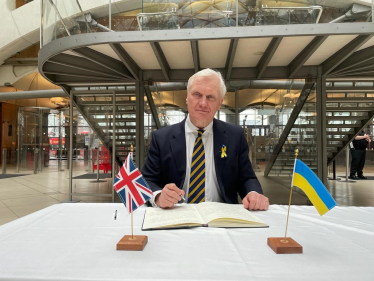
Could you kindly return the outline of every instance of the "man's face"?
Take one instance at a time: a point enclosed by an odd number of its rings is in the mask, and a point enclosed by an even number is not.
[[[212,121],[217,110],[219,110],[223,100],[220,95],[219,87],[220,83],[219,79],[213,76],[211,77],[200,76],[195,78],[191,86],[190,86],[186,101],[188,111],[191,122],[198,128],[204,128]]]

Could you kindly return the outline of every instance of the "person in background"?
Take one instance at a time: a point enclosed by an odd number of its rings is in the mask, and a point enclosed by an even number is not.
[[[355,137],[351,144],[351,155],[352,157],[350,170],[350,174],[349,178],[352,179],[366,179],[368,178],[363,175],[363,170],[365,162],[366,153],[366,149],[368,145],[371,141],[370,135],[365,133],[366,132],[362,131]]]
[[[219,110],[226,92],[226,86],[220,73],[210,69],[204,69],[191,76],[188,82],[186,103],[188,111],[188,115],[186,119],[177,124],[159,129],[153,133],[147,160],[143,168],[142,172],[155,196],[150,200],[152,205],[164,208],[170,208],[180,201],[185,194],[186,203],[215,202],[222,202],[234,204],[238,204],[238,193],[242,199],[243,206],[250,210],[268,210],[269,200],[264,195],[260,184],[253,170],[248,157],[248,148],[242,128],[213,118],[215,113]]]

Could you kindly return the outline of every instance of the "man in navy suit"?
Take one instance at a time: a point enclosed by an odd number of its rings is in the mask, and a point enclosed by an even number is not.
[[[242,199],[244,207],[250,210],[267,210],[269,205],[269,199],[262,194],[262,189],[248,158],[248,148],[242,128],[234,125],[223,122],[214,118],[215,113],[219,110],[226,92],[226,86],[220,73],[210,69],[204,69],[190,77],[187,87],[187,96],[186,103],[189,114],[185,120],[180,123],[154,131],[148,153],[148,157],[142,172],[154,194],[154,198],[150,201],[153,205],[163,208],[168,208],[179,202],[184,194],[188,199],[189,193],[193,193],[190,181],[190,174],[195,175],[191,168],[194,164],[192,156],[198,137],[198,130],[204,130],[201,136],[204,152],[204,163],[201,163],[199,172],[203,171],[203,182],[204,188],[198,201],[217,202],[222,202],[234,204],[238,203],[238,193]]]

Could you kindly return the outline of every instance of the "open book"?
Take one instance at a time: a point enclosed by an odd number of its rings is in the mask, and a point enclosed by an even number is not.
[[[268,227],[268,225],[258,218],[252,213],[244,208],[242,204],[235,205],[222,203],[210,202],[204,202],[197,204],[185,204],[177,205],[172,208],[168,209],[155,208],[151,207],[147,208],[145,213],[142,230],[165,229],[174,228],[182,228],[202,226],[215,227],[223,227],[227,228],[232,227]]]

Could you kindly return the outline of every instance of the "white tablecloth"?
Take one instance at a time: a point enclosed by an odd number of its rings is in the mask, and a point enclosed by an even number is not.
[[[137,209],[134,214],[134,234],[148,235],[149,242],[142,252],[116,251],[116,244],[126,234],[131,234],[130,225],[130,217],[122,204],[99,204],[77,203],[55,205],[7,224],[0,226],[0,280],[178,280],[301,280],[374,280],[374,207],[337,207],[322,217],[310,206],[291,206],[288,235],[303,246],[304,254],[277,255],[267,245],[267,237],[284,237],[287,207],[274,205],[266,212],[255,212],[256,215],[269,224],[270,228],[223,229],[202,227],[190,229],[147,231],[140,231],[145,208]],[[114,220],[114,211],[118,210],[117,220]]]

